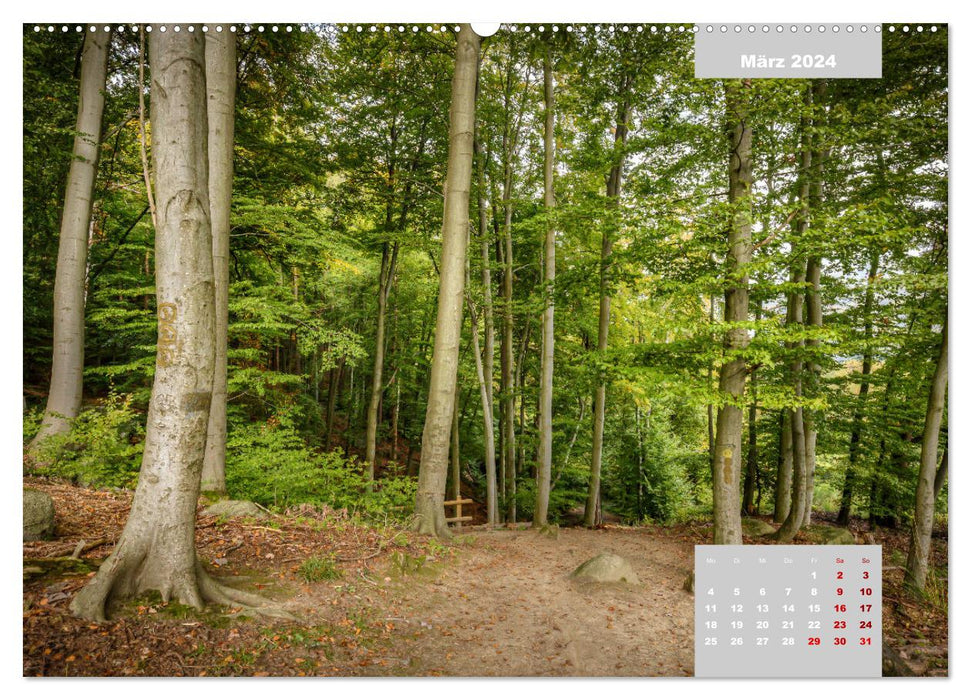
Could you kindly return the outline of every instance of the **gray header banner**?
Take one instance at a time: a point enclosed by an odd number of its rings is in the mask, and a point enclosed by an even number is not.
[[[694,41],[696,78],[882,78],[882,34],[878,23],[862,24],[834,24],[698,23]]]

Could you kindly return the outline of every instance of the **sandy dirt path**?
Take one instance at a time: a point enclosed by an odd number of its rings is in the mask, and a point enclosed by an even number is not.
[[[413,673],[458,676],[685,676],[693,673],[693,596],[681,588],[693,564],[691,544],[653,535],[650,530],[641,528],[612,528],[604,530],[561,529],[556,539],[529,531],[474,532],[475,541],[460,547],[435,578],[411,577],[388,584],[402,635],[398,653],[410,656]],[[567,577],[577,565],[605,549],[629,559],[641,584],[578,584]]]

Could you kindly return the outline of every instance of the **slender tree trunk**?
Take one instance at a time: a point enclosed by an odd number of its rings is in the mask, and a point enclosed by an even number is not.
[[[814,492],[815,461],[817,434],[815,416],[812,410],[804,409],[805,448],[806,462],[805,466],[806,482],[804,495],[803,518],[802,527],[808,527],[811,521]],[[822,328],[822,317],[819,290],[821,266],[821,259],[817,256],[810,256],[807,262],[806,283],[809,288],[806,294],[806,325],[815,328]],[[813,355],[808,361],[808,382],[812,388],[809,394],[814,394],[821,368]],[[818,348],[819,340],[811,337],[805,343],[807,348]]]
[[[138,484],[127,523],[115,549],[90,582],[75,597],[70,607],[75,615],[94,620],[104,619],[106,603],[111,599],[128,597],[148,590],[158,590],[165,602],[173,599],[200,609],[205,601],[227,604],[256,602],[253,596],[225,589],[210,578],[195,554],[194,532],[214,374],[215,296],[209,204],[205,56],[205,36],[198,24],[193,32],[154,32],[151,37],[153,156],[158,207],[156,250],[159,333],[155,375],[148,416],[144,454]]]
[[[398,241],[391,244],[386,242],[383,248],[382,261],[379,282],[374,361],[370,401],[368,409],[366,429],[366,448],[365,459],[369,481],[374,479],[375,471],[377,432],[379,417],[379,407],[384,390],[383,379],[386,310],[388,297],[394,276],[399,247]]]
[[[866,401],[869,393],[873,353],[871,345],[873,332],[872,312],[874,301],[874,286],[879,267],[880,257],[879,248],[874,247],[871,253],[863,310],[864,322],[864,347],[861,370],[861,379],[853,416],[847,467],[841,499],[841,504],[836,523],[844,527],[849,524],[856,478],[856,468],[859,461]]]
[[[478,316],[469,298],[470,329],[472,338],[475,365],[483,416],[483,432],[485,475],[486,479],[486,512],[488,525],[493,526],[498,522],[498,512],[496,470],[496,452],[491,385],[491,373],[487,374],[478,335]],[[478,203],[480,236],[482,240],[483,262],[484,269],[483,278],[484,293],[483,314],[486,308],[486,299],[491,305],[490,282],[488,271],[488,237],[487,214],[483,186],[481,159],[479,159],[479,189]],[[470,287],[470,267],[467,263],[466,272],[467,276],[466,287]],[[491,349],[490,339],[487,332],[486,345]]]
[[[460,414],[459,405],[461,384],[456,381],[453,413],[451,431],[450,457],[453,489],[453,499],[458,500],[461,496],[461,464],[460,441]]]
[[[553,296],[555,280],[555,233],[552,220],[547,220],[543,255],[544,285],[544,307],[542,321],[542,346],[540,388],[539,425],[536,496],[533,525],[540,526],[547,524],[552,470],[552,431],[554,352],[554,301]],[[549,46],[543,58],[545,110],[544,141],[544,200],[547,216],[552,217],[555,202],[553,188],[554,149],[554,102],[553,73]]]
[[[503,310],[501,348],[501,387],[503,403],[502,417],[503,423],[503,458],[505,477],[506,518],[508,522],[516,523],[516,445],[515,422],[515,392],[514,383],[515,365],[513,339],[514,322],[513,309],[513,265],[512,210],[511,192],[512,188],[512,154],[507,152],[507,161],[503,196],[504,210],[504,244],[502,285],[503,297]]]
[[[940,464],[935,475],[934,484],[934,502],[936,503],[942,489],[947,480],[948,466],[948,452],[946,447],[945,449]]]
[[[593,400],[593,430],[590,479],[584,514],[584,524],[588,527],[599,525],[601,521],[600,495],[605,418],[607,378],[602,374],[598,377]],[[616,221],[604,226],[601,250],[599,287],[600,294],[597,351],[601,356],[607,351],[610,320],[612,251]],[[618,110],[613,145],[620,150],[617,161],[612,167],[607,179],[606,192],[611,210],[619,218],[619,199],[622,191],[623,173],[626,156],[623,150],[626,144],[631,114],[631,107],[626,94]],[[627,80],[622,90],[625,94],[631,88],[631,81]]]
[[[330,452],[332,445],[333,431],[337,400],[343,380],[345,361],[343,357],[338,362],[338,366],[330,370],[330,379],[328,387],[328,401],[326,431],[325,442],[325,450]]]
[[[777,523],[783,523],[788,515],[791,506],[792,492],[793,463],[792,454],[792,434],[790,420],[790,414],[788,410],[782,410],[780,414],[780,424],[779,455],[775,489],[773,521]]]
[[[51,435],[67,433],[80,410],[83,389],[85,272],[87,263],[89,226],[91,222],[93,194],[100,151],[102,121],[108,57],[111,34],[99,28],[86,33],[82,52],[78,110],[72,157],[67,183],[60,229],[54,290],[53,347],[51,383],[42,424],[32,443],[32,447]]]
[[[232,197],[236,75],[236,35],[226,31],[206,33],[206,75],[209,135],[209,184],[215,289],[215,368],[212,403],[209,419],[201,487],[203,491],[226,493],[225,472],[227,428],[227,379],[229,247],[230,214]]]
[[[461,334],[474,131],[476,77],[480,40],[468,24],[462,24],[457,40],[450,112],[449,153],[446,176],[442,239],[441,272],[436,329],[425,423],[422,438],[422,449],[415,509],[415,527],[419,532],[444,537],[450,536],[446,522],[443,504],[448,463],[449,435],[454,407]]]
[[[747,91],[751,89],[749,82],[725,81],[729,159],[729,202],[733,209],[728,236],[728,266],[732,281],[726,291],[725,322],[730,325],[725,341],[727,359],[719,371],[719,394],[732,402],[719,407],[717,415],[715,460],[713,464],[714,540],[715,544],[742,544],[739,484],[741,471],[742,411],[741,406],[746,382],[746,361],[739,355],[749,344],[748,331],[738,325],[748,320],[749,284],[747,269],[752,257],[751,229],[752,225],[752,206],[750,197],[752,182],[752,168],[751,155],[752,131],[748,121]]]
[[[821,137],[818,130],[824,125],[824,105],[827,92],[827,80],[813,80],[813,101],[817,109],[817,115],[814,120],[816,142],[811,156],[812,164],[812,180],[809,204],[811,213],[818,221],[821,217],[824,189],[824,161],[828,156],[828,152],[820,145]],[[808,257],[806,279],[808,287],[806,302],[807,325],[820,330],[823,324],[820,289],[820,280],[822,264],[821,255],[813,254]],[[806,409],[805,414],[807,484],[806,488],[803,526],[808,527],[811,521],[814,493],[817,431],[814,412]],[[812,351],[808,360],[811,394],[815,394],[818,386],[821,369],[816,356],[820,342],[818,338],[809,338],[805,345]]]
[[[788,444],[791,455],[791,497],[787,514],[777,534],[780,543],[790,543],[802,525],[805,515],[807,483],[806,454],[806,441],[803,408],[797,404],[788,414],[789,434]],[[802,401],[802,375],[803,365],[800,353],[802,342],[790,343],[790,351],[794,354],[789,366],[789,373],[796,401]],[[803,305],[803,295],[793,291],[789,296],[787,319],[787,326],[795,327],[802,325]],[[793,270],[792,282],[794,287],[801,285],[806,281],[798,260]],[[805,217],[798,226],[804,231]]]
[[[706,407],[709,456],[709,464],[713,466],[715,455],[715,419],[714,404],[709,400]],[[714,364],[711,358],[708,363],[707,374],[707,386],[709,395],[713,395],[714,385],[713,379],[714,373]],[[711,327],[714,327],[715,317],[715,296],[712,294],[709,301],[709,322]]]
[[[915,511],[904,584],[918,593],[924,590],[928,573],[935,504],[935,481],[940,430],[944,411],[948,377],[948,345],[947,312],[945,308],[945,319],[942,332],[941,347],[929,394],[923,434],[920,466],[917,486]]]
[[[807,447],[804,414],[801,404],[803,396],[803,341],[789,343],[790,358],[789,373],[794,392],[796,405],[790,412],[790,423],[793,467],[791,504],[788,515],[777,532],[779,543],[790,543],[803,524],[805,516],[808,481],[806,454]],[[796,225],[796,240],[803,239],[809,226],[810,171],[812,164],[810,124],[808,113],[801,121],[801,159],[799,193],[801,208],[799,219]],[[803,326],[803,308],[804,296],[799,290],[805,286],[807,273],[813,270],[813,263],[804,264],[798,258],[793,264],[791,283],[793,291],[789,293],[786,326],[791,329],[798,330]],[[807,89],[805,106],[807,111],[812,107],[812,91]]]
[[[754,498],[758,476],[758,463],[757,418],[758,414],[757,383],[757,370],[753,369],[750,378],[750,385],[752,396],[752,401],[749,407],[748,424],[748,448],[746,456],[746,469],[743,489],[742,512],[749,515],[755,514]]]

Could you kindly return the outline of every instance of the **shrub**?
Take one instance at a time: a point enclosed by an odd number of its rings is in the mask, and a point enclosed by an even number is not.
[[[35,474],[67,478],[86,486],[131,488],[136,484],[144,446],[144,419],[131,408],[131,395],[112,394],[101,404],[84,410],[73,422],[68,434],[50,436],[37,445],[33,453]],[[32,412],[24,417],[25,438],[39,429],[39,412]]]
[[[411,512],[417,481],[412,477],[387,477],[370,484],[357,461],[345,459],[340,451],[320,452],[310,449],[286,414],[275,417],[263,425],[251,424],[232,426],[227,444],[227,488],[234,497],[249,499],[264,505],[285,508],[303,503],[324,504],[336,509],[346,508],[349,512],[368,519],[402,520]]]

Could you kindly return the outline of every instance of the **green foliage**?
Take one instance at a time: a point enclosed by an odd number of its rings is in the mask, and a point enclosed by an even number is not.
[[[336,580],[342,577],[343,573],[337,565],[336,558],[332,555],[324,557],[314,556],[309,558],[302,563],[298,569],[298,573],[307,583]]]
[[[379,479],[371,489],[367,478],[357,461],[345,459],[339,451],[323,452],[312,449],[295,429],[290,415],[282,414],[262,424],[250,423],[231,426],[227,443],[227,488],[234,497],[248,499],[267,506],[285,508],[303,503],[324,504],[336,509],[345,509],[353,515],[376,520],[404,520],[413,505],[416,483],[414,478],[401,476]]]
[[[32,473],[71,479],[83,485],[97,487],[132,488],[136,484],[141,463],[144,433],[143,418],[132,409],[132,399],[129,395],[111,394],[102,403],[82,411],[67,434],[50,436],[36,446],[33,455],[35,465]],[[25,414],[24,426],[25,438],[34,434],[39,426],[40,411],[31,411]]]

